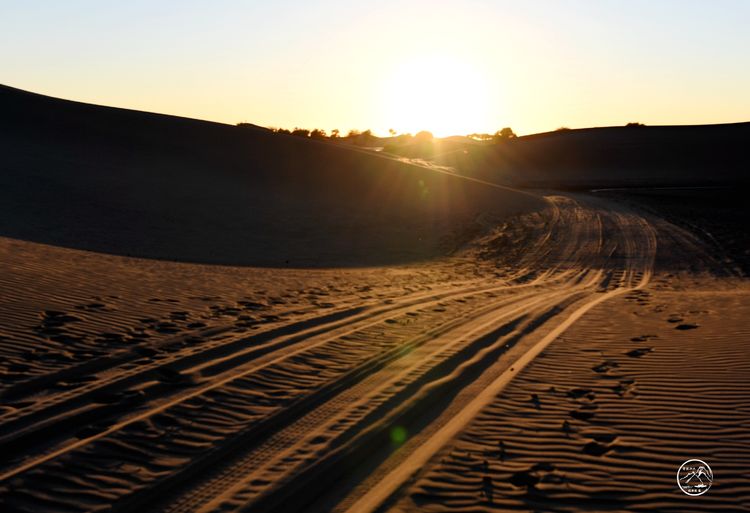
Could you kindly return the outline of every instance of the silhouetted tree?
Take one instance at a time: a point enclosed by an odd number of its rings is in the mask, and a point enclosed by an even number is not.
[[[319,129],[313,129],[310,133],[310,137],[314,139],[325,139],[327,136],[325,130]]]
[[[414,136],[415,143],[416,142],[425,142],[432,141],[434,136],[431,132],[424,130],[419,132]]]
[[[634,128],[641,127],[645,127],[646,125],[639,122],[630,122],[626,124],[626,127]]]
[[[388,131],[391,137],[395,137],[397,133],[395,129],[391,128],[389,128]]]
[[[330,138],[333,139],[338,139],[340,133],[338,129],[333,129],[331,132]]]
[[[297,127],[295,127],[295,128],[291,133],[292,135],[302,137],[309,137],[310,135],[310,130]]]
[[[506,141],[516,138],[516,135],[510,127],[505,127],[495,133],[494,138],[497,142]]]

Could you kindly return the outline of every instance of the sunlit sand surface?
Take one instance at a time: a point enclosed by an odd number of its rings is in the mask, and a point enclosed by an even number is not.
[[[267,132],[26,97],[4,90],[38,116],[7,145],[6,187],[0,248],[0,510],[12,512],[163,511],[173,512],[254,511],[737,511],[749,502],[750,407],[747,258],[742,232],[727,222],[709,238],[700,202],[686,214],[679,204],[615,191],[596,193],[551,190],[559,176],[539,174],[551,189],[523,191],[506,187],[516,178],[500,172],[495,184],[468,179],[435,164]],[[680,492],[674,476],[682,463],[695,457],[711,464],[715,482],[707,494],[692,498]],[[91,135],[91,120],[114,122],[112,137],[50,145],[59,126]],[[173,150],[142,151],[148,141],[119,132],[117,120],[145,128],[162,122],[171,136],[149,135]],[[728,217],[743,210],[725,189],[709,190]],[[193,150],[173,134],[189,134],[215,145]],[[123,145],[141,149],[127,158],[115,151]]]

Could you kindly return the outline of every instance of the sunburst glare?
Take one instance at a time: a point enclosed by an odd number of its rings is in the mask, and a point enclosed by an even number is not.
[[[485,78],[480,71],[467,60],[447,55],[434,54],[434,55],[414,57],[399,62],[388,75],[382,88],[382,108],[396,131],[414,133],[421,130],[429,130],[437,136],[446,136],[473,132],[492,125],[487,118],[490,111],[490,102],[498,96],[496,91],[491,95]]]

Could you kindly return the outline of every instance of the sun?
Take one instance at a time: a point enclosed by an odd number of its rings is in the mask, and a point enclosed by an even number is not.
[[[383,114],[387,124],[401,133],[413,133],[426,129],[437,136],[461,135],[481,131],[491,124],[487,118],[492,110],[490,104],[492,99],[483,76],[469,61],[455,57],[438,54],[414,57],[396,64],[386,80],[383,89]]]

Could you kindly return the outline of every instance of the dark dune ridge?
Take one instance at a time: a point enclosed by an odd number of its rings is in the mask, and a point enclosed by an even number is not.
[[[490,212],[506,215],[542,208],[546,204],[535,196],[483,184],[341,145],[275,134],[261,127],[238,127],[178,117],[65,101],[0,85],[0,156],[0,235],[73,248],[143,257],[220,264],[276,266],[372,265],[420,260],[451,249],[452,242],[479,213]]]
[[[503,144],[491,145],[466,144],[467,152],[450,152],[436,159],[439,164],[454,166],[464,174],[490,181],[518,186],[579,188],[705,185],[747,185],[750,181],[750,155],[746,150],[750,136],[750,122],[712,125],[607,127],[557,131],[521,137]]]

